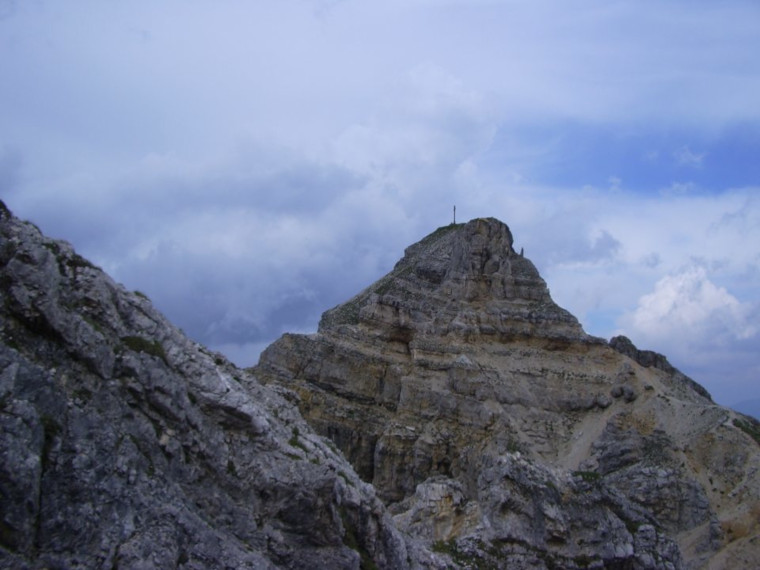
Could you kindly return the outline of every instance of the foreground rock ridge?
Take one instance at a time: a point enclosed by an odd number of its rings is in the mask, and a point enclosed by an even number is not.
[[[555,304],[534,265],[514,249],[512,233],[503,222],[490,218],[440,228],[410,248],[390,273],[347,302],[324,313],[316,335],[287,334],[265,350],[253,372],[259,380],[297,393],[299,410],[314,429],[334,442],[364,481],[371,483],[393,516],[397,528],[421,540],[456,568],[755,568],[760,557],[760,423],[713,403],[707,391],[669,364],[664,356],[637,348],[624,336],[607,341],[587,335],[573,316]]]
[[[231,365],[226,359],[189,340],[156,311],[143,295],[126,291],[63,242],[46,238],[31,224],[17,220],[0,201],[0,513],[0,568],[108,568],[248,568],[255,569],[292,568],[442,568],[446,564],[399,530],[372,487],[361,481],[343,457],[303,421],[288,390],[262,386],[252,375]]]

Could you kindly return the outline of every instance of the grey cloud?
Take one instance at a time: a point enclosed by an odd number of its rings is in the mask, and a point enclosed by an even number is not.
[[[321,312],[354,294],[380,275],[372,240],[389,241],[390,234],[404,235],[391,226],[375,225],[376,208],[362,203],[361,196],[345,204],[347,196],[362,189],[366,179],[343,168],[290,158],[286,161],[250,154],[197,173],[175,172],[157,175],[149,171],[115,183],[112,188],[82,191],[80,201],[68,193],[55,193],[35,206],[33,220],[51,235],[70,240],[82,254],[102,266],[130,288],[145,292],[168,317],[195,339],[209,346],[271,342],[287,330],[315,330]],[[197,242],[213,242],[226,234],[233,241],[235,252],[217,244],[198,249]],[[250,218],[243,234],[230,225],[240,218]],[[319,232],[320,243],[310,243],[304,232]],[[141,251],[141,243],[148,243],[149,251]],[[272,224],[279,234],[271,235]],[[289,226],[278,229],[286,219]]]
[[[0,21],[7,19],[11,17],[15,14],[16,10],[16,0],[0,0]]]
[[[89,186],[52,188],[32,202],[32,219],[49,234],[72,242],[78,250],[131,288],[147,293],[159,308],[196,340],[211,345],[269,343],[285,330],[314,330],[321,312],[345,300],[390,269],[410,242],[435,228],[426,226],[432,198],[421,196],[420,184],[411,185],[406,196],[387,197],[387,183],[331,162],[308,159],[291,150],[247,144],[204,166],[157,155],[146,159],[128,173],[99,187],[94,180]],[[419,236],[398,201],[419,204]],[[446,214],[437,225],[449,222]],[[430,179],[444,181],[445,174]],[[440,167],[427,168],[432,175]]]
[[[706,155],[706,152],[698,152],[692,151],[689,147],[685,145],[674,151],[673,156],[678,166],[697,168],[701,168],[703,165],[703,161]]]
[[[341,5],[349,1],[350,0],[305,0],[312,3],[313,5],[314,14],[318,17],[324,17],[328,16],[337,8]]]
[[[709,228],[712,231],[719,230],[723,227],[728,227],[739,228],[743,234],[749,234],[752,230],[760,225],[760,201],[756,195],[748,193],[737,207],[730,212],[723,215],[719,221]]]
[[[598,260],[611,259],[621,248],[621,242],[612,236],[608,231],[604,230],[594,241],[588,251],[589,260]]]
[[[526,228],[527,232],[524,239],[532,243],[530,252],[530,256],[538,260],[539,265],[547,266],[556,264],[575,263],[594,263],[612,261],[622,246],[621,242],[605,229],[593,239],[588,238],[589,224],[592,219],[587,212],[566,210],[545,219],[537,222],[534,227]]]
[[[131,260],[120,268],[117,275],[130,288],[146,293],[156,305],[174,322],[193,338],[205,344],[215,344],[248,340],[258,340],[265,335],[258,311],[264,312],[259,302],[266,294],[257,290],[257,275],[248,268],[222,256],[203,256],[191,253],[176,245],[165,244],[144,260]]]
[[[6,195],[16,188],[20,180],[22,164],[22,155],[20,151],[13,147],[7,146],[0,149],[0,191]]]
[[[662,260],[661,256],[656,252],[652,252],[645,256],[641,259],[641,263],[646,267],[653,269],[657,267],[661,264]]]
[[[313,217],[328,208],[337,200],[366,183],[364,178],[342,167],[315,163],[302,159],[294,159],[272,166],[266,164],[266,158],[251,154],[197,171],[180,165],[157,173],[148,168],[99,188],[95,187],[52,191],[41,197],[33,205],[33,220],[53,235],[66,237],[86,254],[99,258],[119,257],[141,240],[155,236],[183,219],[202,218],[209,214],[250,212],[252,220],[256,215],[274,217],[282,214]],[[18,161],[14,153],[0,156],[0,182],[15,180]]]
[[[256,205],[274,212],[308,212],[312,214],[319,212],[328,207],[337,198],[354,189],[362,187],[367,181],[365,177],[339,167],[322,165],[307,164],[299,166],[295,165],[262,179],[240,182],[240,190],[245,193],[252,192],[257,195]]]
[[[756,357],[760,352],[760,337],[756,336],[754,338],[737,341],[731,338],[726,344],[718,339],[693,347],[688,354],[679,353],[668,355],[671,362],[688,375],[697,380],[707,388],[720,404],[729,405],[755,397],[758,393],[758,377],[760,370]],[[667,345],[663,349],[668,350]]]
[[[290,157],[286,161],[273,157],[271,152],[261,154],[253,152],[208,167],[200,172],[190,168],[186,170],[180,165],[173,172],[154,174],[149,171],[139,174],[130,181],[121,182],[114,192],[118,193],[122,207],[161,215],[171,212],[198,210],[205,208],[233,208],[246,207],[277,212],[286,211],[321,211],[339,196],[363,184],[363,178],[346,169],[332,164],[322,164],[306,160],[300,157]],[[272,165],[266,162],[270,157],[279,163]]]
[[[136,27],[134,26],[129,28],[129,32],[136,38],[141,42],[149,42],[153,40],[153,35],[151,31],[146,28]]]
[[[315,330],[319,317],[323,311],[348,298],[379,276],[383,269],[368,275],[355,269],[367,260],[361,237],[353,245],[341,252],[326,253],[319,267],[298,267],[291,260],[283,259],[261,259],[257,243],[250,243],[251,256],[241,259],[219,251],[212,255],[193,254],[178,244],[164,244],[145,259],[133,259],[120,267],[117,276],[131,288],[147,293],[158,307],[193,338],[207,345],[244,344],[271,342],[284,332],[296,330]]]

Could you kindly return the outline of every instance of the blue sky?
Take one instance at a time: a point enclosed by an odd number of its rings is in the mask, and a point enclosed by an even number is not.
[[[555,298],[597,336],[625,333],[641,348],[658,350],[727,405],[760,396],[760,85],[760,6],[755,2],[632,1],[360,0],[221,0],[111,1],[0,0],[0,196],[15,213],[38,224],[47,234],[66,239],[128,287],[142,291],[191,336],[244,364],[254,364],[261,349],[282,333],[314,331],[320,314],[389,271],[407,246],[450,220],[454,203],[460,220],[494,215],[510,225],[517,242],[540,269]]]
[[[511,138],[517,137],[521,144],[547,145],[547,152],[541,159],[533,161],[528,175],[534,183],[545,185],[579,187],[587,186],[616,186],[638,194],[660,195],[669,188],[671,192],[714,193],[730,188],[753,186],[760,178],[760,122],[727,124],[715,132],[701,132],[697,129],[642,127],[620,130],[614,125],[583,124],[569,121],[527,126],[518,132],[510,130],[496,134],[488,160],[489,167],[498,170],[500,163],[509,162]]]

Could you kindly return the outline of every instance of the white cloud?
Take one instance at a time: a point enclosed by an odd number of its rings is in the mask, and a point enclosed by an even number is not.
[[[672,153],[676,161],[677,165],[694,168],[701,168],[703,165],[703,161],[706,155],[706,152],[697,152],[693,151],[687,146],[682,146]]]
[[[628,318],[635,333],[655,344],[672,344],[674,340],[679,344],[700,345],[705,342],[727,342],[747,339],[757,334],[757,326],[749,320],[750,307],[741,303],[723,287],[719,287],[709,280],[705,267],[693,266],[677,274],[665,276],[656,283],[654,291],[640,298],[636,310]]]
[[[696,184],[689,182],[673,182],[669,187],[665,188],[660,191],[661,195],[668,197],[673,197],[680,196],[695,192],[697,188]]]
[[[729,405],[749,398],[758,393],[757,373],[760,369],[757,358],[760,341],[758,322],[760,315],[760,304],[756,298],[751,302],[741,302],[729,291],[713,282],[707,269],[702,266],[692,266],[677,273],[667,275],[658,280],[651,292],[641,297],[635,310],[623,315],[618,322],[622,332],[632,338],[640,348],[653,349],[666,355],[673,364],[705,386],[720,403]]]
[[[612,195],[601,193],[587,194],[584,199],[577,193],[557,192],[537,198],[538,203],[551,200],[561,214],[543,218],[540,211],[531,213],[531,223],[509,221],[518,241],[527,243],[526,254],[537,263],[557,302],[575,314],[592,334],[607,337],[621,333],[631,337],[640,347],[659,351],[670,357],[674,364],[692,372],[697,377],[707,373],[705,368],[691,368],[708,341],[725,356],[746,350],[735,344],[758,339],[753,324],[760,302],[760,202],[754,199],[755,188],[714,195],[687,195],[648,197],[628,192]]]

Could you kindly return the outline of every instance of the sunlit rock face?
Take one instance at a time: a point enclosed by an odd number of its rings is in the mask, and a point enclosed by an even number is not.
[[[704,389],[668,364],[663,356],[639,350],[622,336],[608,343],[585,333],[575,318],[553,302],[546,284],[528,259],[514,250],[512,233],[503,222],[490,218],[441,228],[409,248],[390,273],[347,302],[326,312],[315,335],[285,335],[264,352],[254,374],[261,380],[291,389],[298,395],[300,411],[317,432],[330,438],[365,481],[373,485],[394,516],[397,525],[461,565],[477,563],[512,568],[621,568],[744,567],[742,560],[759,560],[760,454],[751,434],[757,424],[713,403]]]

